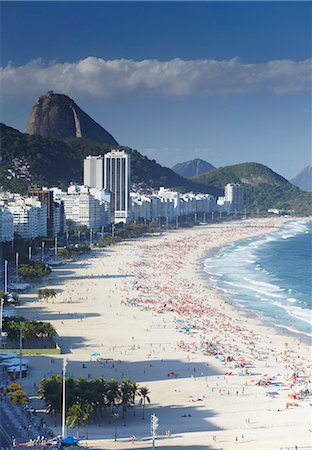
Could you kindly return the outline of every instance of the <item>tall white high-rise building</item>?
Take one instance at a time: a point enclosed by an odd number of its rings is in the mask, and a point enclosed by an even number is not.
[[[95,156],[88,155],[84,160],[84,185],[91,188],[95,188],[101,190],[104,188],[104,156],[101,155]]]
[[[230,183],[225,186],[225,202],[229,202],[231,212],[242,213],[243,211],[243,187],[241,184],[237,183]]]
[[[123,151],[113,150],[104,156],[104,188],[112,192],[114,196],[115,223],[121,223],[119,222],[127,223],[130,218],[130,155]]]

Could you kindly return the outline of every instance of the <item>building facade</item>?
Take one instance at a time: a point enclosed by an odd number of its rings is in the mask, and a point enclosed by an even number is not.
[[[84,177],[84,185],[91,188],[95,188],[101,190],[104,188],[104,156],[100,155],[96,156],[88,155],[84,160],[84,168],[83,173]]]
[[[112,151],[104,155],[104,189],[111,191],[114,195],[115,223],[127,223],[130,219],[131,208],[130,197],[131,180],[130,179],[130,165],[131,161],[129,155],[123,151],[113,150]]]
[[[4,207],[0,207],[0,242],[9,242],[13,240],[14,238],[14,234],[13,217],[12,213],[6,208]]]
[[[243,187],[241,184],[237,183],[230,183],[225,186],[225,194],[224,201],[229,203],[230,205],[230,212],[235,213],[239,213],[239,214],[243,213],[244,204],[243,203]]]

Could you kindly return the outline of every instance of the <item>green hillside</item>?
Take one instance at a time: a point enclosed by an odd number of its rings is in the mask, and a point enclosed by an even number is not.
[[[54,186],[66,186],[70,182],[76,182],[80,184],[83,182],[83,160],[88,155],[97,155],[106,153],[112,148],[111,146],[80,138],[56,139],[40,137],[22,133],[1,123],[0,128],[0,144],[2,159],[0,171],[0,185],[5,189],[25,193],[30,182],[22,179],[7,180],[5,176],[8,167],[12,167],[12,158],[24,158],[29,165],[33,183],[43,184],[49,187]],[[171,170],[160,165],[128,147],[114,146],[114,148],[122,149],[131,154],[132,162],[131,166],[133,183],[142,183],[154,188],[165,187],[174,187],[184,191],[201,192],[204,188],[195,182],[185,179]]]
[[[260,211],[264,212],[271,208],[291,210],[301,214],[312,214],[312,194],[302,191],[290,183],[284,178],[267,167],[257,163],[245,163],[230,166],[222,167],[196,177],[191,178],[197,182],[206,185],[208,190],[218,190],[218,195],[224,195],[224,186],[228,183],[241,183],[244,187],[244,204],[248,211]]]

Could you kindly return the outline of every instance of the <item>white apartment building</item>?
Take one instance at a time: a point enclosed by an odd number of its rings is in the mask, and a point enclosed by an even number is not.
[[[14,232],[25,239],[32,239],[43,236],[47,236],[47,207],[34,198],[23,198],[16,195],[8,202],[7,207],[13,216]]]
[[[108,226],[111,222],[111,208],[110,210],[111,193],[82,185],[71,185],[68,189],[67,193],[63,192],[56,188],[53,188],[54,195],[56,200],[62,200],[64,204],[64,208],[66,220],[71,220],[76,226],[80,225],[84,225],[91,229],[97,229],[103,226]]]
[[[91,188],[95,188],[101,190],[104,188],[104,156],[102,155],[95,156],[89,155],[84,160],[84,168],[83,172],[84,178],[84,185]]]
[[[130,168],[131,160],[130,155],[123,151],[114,150],[104,155],[104,189],[111,191],[114,195],[115,224],[120,222],[127,223],[130,218],[131,203],[130,202],[130,188],[131,184],[130,177]]]
[[[238,213],[242,213],[243,211],[243,187],[241,184],[237,183],[230,183],[225,186],[225,202],[229,202],[231,206],[230,207],[230,211],[233,212]]]
[[[14,234],[13,217],[12,213],[6,208],[4,207],[0,207],[0,242],[9,242],[13,240],[14,238]]]
[[[195,194],[191,193],[181,194],[177,192],[170,191],[161,187],[157,194],[151,195],[142,195],[135,193],[131,193],[133,220],[143,219],[148,221],[157,219],[158,218],[164,218],[170,222],[174,221],[179,216],[185,216],[191,214],[214,212],[216,208],[216,199],[212,196],[208,194]]]

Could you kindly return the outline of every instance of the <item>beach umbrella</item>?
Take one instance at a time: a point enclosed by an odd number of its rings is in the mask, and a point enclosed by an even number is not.
[[[95,352],[90,355],[92,357],[99,357],[102,355],[99,353]]]

